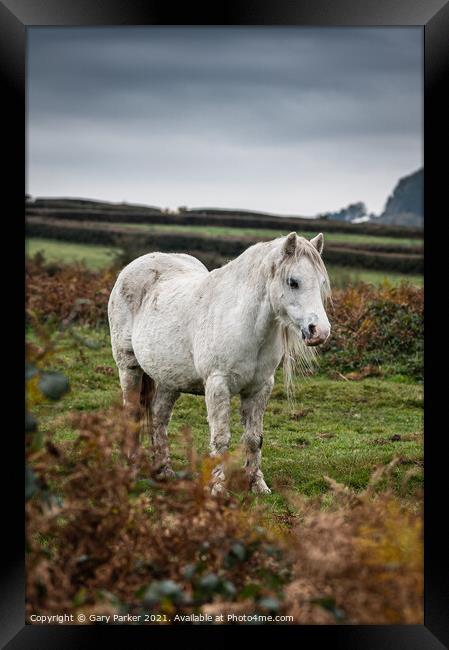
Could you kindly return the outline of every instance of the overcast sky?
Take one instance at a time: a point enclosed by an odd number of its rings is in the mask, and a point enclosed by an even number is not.
[[[33,28],[28,29],[28,145],[27,190],[32,196],[68,196],[143,203],[171,208],[209,206],[264,210],[284,214],[311,215],[340,208],[354,201],[364,201],[371,212],[380,212],[399,177],[422,167],[422,28],[163,28],[140,27],[90,28]]]

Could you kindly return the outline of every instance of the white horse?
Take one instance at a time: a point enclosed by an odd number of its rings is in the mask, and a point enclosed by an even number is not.
[[[160,477],[172,476],[167,435],[167,428],[175,402],[180,393],[205,394],[212,456],[222,456],[228,449],[231,435],[229,421],[231,396],[240,394],[242,420],[245,427],[243,438],[246,454],[246,470],[252,491],[259,494],[271,493],[260,469],[263,434],[263,416],[274,382],[274,374],[283,357],[287,375],[291,374],[291,362],[307,352],[308,348],[324,342],[329,336],[330,326],[323,304],[329,292],[328,276],[321,258],[324,237],[321,233],[309,241],[293,232],[287,236],[251,246],[238,257],[222,267],[209,272],[199,260],[187,254],[149,253],[138,258],[121,270],[110,296],[108,309],[113,357],[118,367],[124,403],[137,420],[140,416],[142,394],[146,393],[155,463]],[[212,493],[224,490],[223,464],[215,466],[212,482]]]

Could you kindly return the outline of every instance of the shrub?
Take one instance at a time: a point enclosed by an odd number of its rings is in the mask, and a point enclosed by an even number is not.
[[[41,448],[28,454],[36,486],[27,504],[27,614],[71,613],[80,606],[86,615],[105,607],[114,612],[174,614],[199,611],[204,604],[215,602],[249,602],[251,609],[263,607],[263,598],[282,599],[281,588],[289,576],[289,564],[281,542],[259,524],[257,510],[251,511],[233,497],[219,499],[211,497],[208,486],[213,464],[209,458],[197,461],[191,453],[191,464],[183,479],[164,484],[151,479],[151,466],[142,451],[130,464],[128,457],[135,426],[126,421],[122,413],[115,410],[78,415],[72,422],[78,433],[72,445],[55,444],[49,435]],[[136,463],[142,473],[137,475]]]
[[[423,546],[422,515],[405,509],[388,489],[376,495],[376,485],[383,480],[388,480],[399,460],[395,459],[388,466],[379,467],[373,474],[368,488],[360,494],[327,478],[333,499],[329,507],[329,494],[314,501],[305,501],[293,496],[299,510],[300,522],[295,528],[293,535],[295,550],[294,580],[285,588],[285,597],[288,604],[287,611],[297,621],[311,623],[336,624],[340,623],[379,624],[415,623],[423,621]]]
[[[379,494],[376,487],[391,476],[398,460],[376,470],[366,490],[359,494],[328,479],[329,493],[315,499],[302,499],[296,494],[287,494],[298,524],[282,535],[268,528],[264,511],[250,495],[240,499],[235,494],[246,487],[243,471],[228,460],[228,485],[232,494],[218,498],[211,497],[208,487],[215,459],[198,457],[191,445],[188,428],[184,432],[189,467],[174,481],[165,483],[155,480],[147,453],[141,446],[131,463],[130,458],[136,425],[127,420],[121,408],[71,416],[76,438],[57,443],[51,433],[42,433],[32,413],[35,404],[45,399],[59,399],[69,387],[62,376],[51,375],[47,368],[55,349],[54,341],[43,334],[38,345],[28,346],[26,442],[26,614],[67,614],[83,612],[89,625],[89,615],[158,613],[166,615],[200,613],[281,613],[293,616],[293,623],[422,624],[423,583],[421,514],[407,508],[388,488]]]
[[[297,525],[282,537],[267,530],[263,511],[235,497],[211,498],[207,486],[212,466],[210,459],[197,459],[191,453],[189,470],[176,481],[164,484],[149,479],[151,468],[143,457],[139,459],[145,478],[140,478],[126,456],[132,430],[121,413],[114,411],[78,415],[73,421],[78,433],[74,443],[56,444],[48,434],[41,448],[27,447],[33,482],[27,505],[27,615],[73,613],[93,614],[154,613],[167,615],[201,613],[283,613],[293,616],[293,623],[350,623],[365,624],[422,623],[422,535],[420,515],[409,511],[389,491],[376,496],[371,486],[361,495],[330,482],[332,506],[322,510],[325,497],[305,502],[290,494],[291,507],[297,509]]]
[[[423,289],[406,284],[393,287],[387,283],[379,287],[362,283],[354,286],[334,291],[333,306],[328,312],[332,325],[332,335],[323,348],[321,358],[321,368],[331,372],[337,369],[343,373],[370,367],[376,372],[390,372],[407,375],[420,380],[423,375],[423,347],[424,343],[423,326]]]
[[[66,265],[52,264],[46,265],[43,257],[38,253],[26,264],[26,305],[28,314],[42,321],[51,319],[59,323],[68,319],[91,324],[103,323],[107,321],[107,304],[110,292],[116,279],[117,272],[112,268],[97,272],[88,270],[83,266],[78,264]]]

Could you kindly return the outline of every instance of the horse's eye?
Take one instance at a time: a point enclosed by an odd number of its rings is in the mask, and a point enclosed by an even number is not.
[[[299,284],[297,280],[293,278],[289,278],[287,281],[287,282],[290,287],[295,289],[299,287]]]

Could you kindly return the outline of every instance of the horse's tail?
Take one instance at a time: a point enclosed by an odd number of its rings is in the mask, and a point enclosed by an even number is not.
[[[151,405],[155,392],[155,382],[150,376],[145,373],[143,373],[141,386],[140,403],[143,410],[143,422],[147,433],[151,435],[152,429],[152,416]]]

